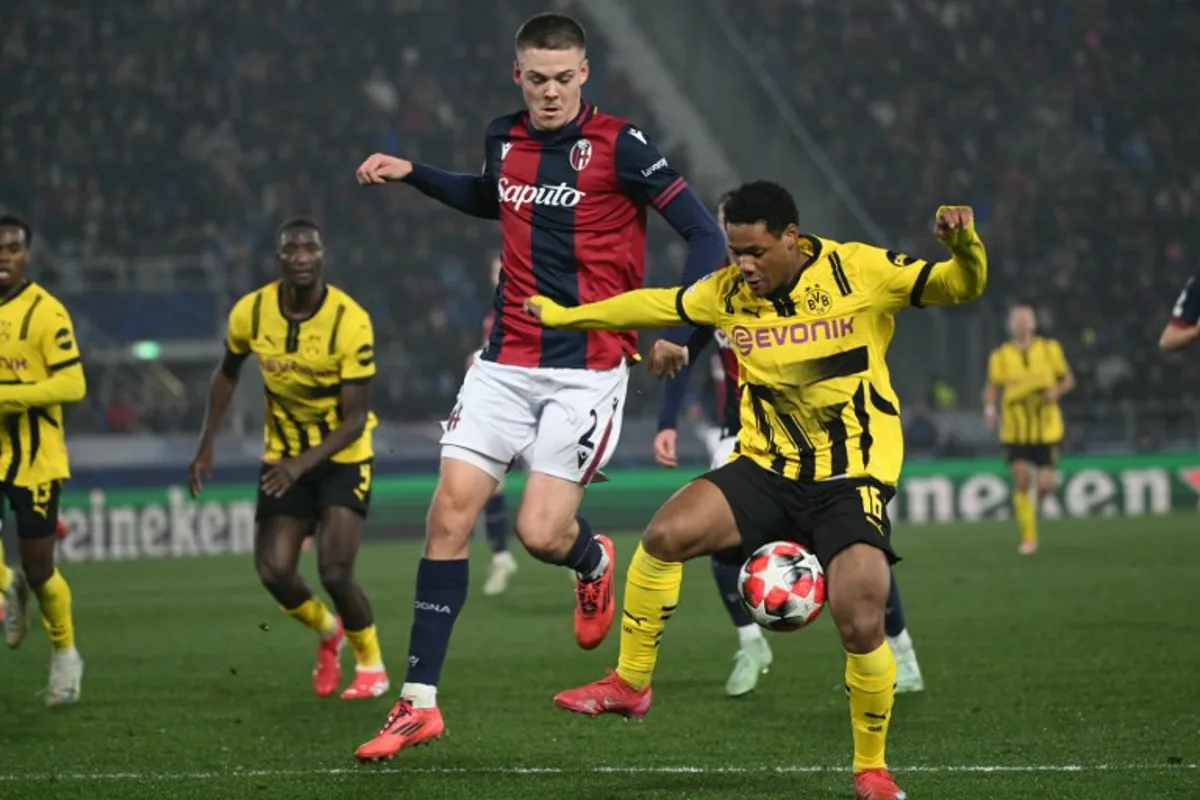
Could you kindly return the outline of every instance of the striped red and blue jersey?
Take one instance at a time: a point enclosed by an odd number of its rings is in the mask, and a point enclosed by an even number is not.
[[[543,294],[566,307],[605,299],[643,286],[644,281],[647,208],[662,210],[688,186],[640,129],[620,117],[602,113],[585,101],[576,119],[554,132],[533,129],[525,110],[493,120],[486,133],[484,176],[495,183],[502,231],[502,270],[494,301],[495,321],[481,358],[512,366],[606,370],[616,367],[637,350],[634,332],[573,331],[548,329],[522,311],[525,298]]]

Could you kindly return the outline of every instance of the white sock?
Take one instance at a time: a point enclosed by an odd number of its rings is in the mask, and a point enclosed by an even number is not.
[[[912,640],[906,628],[901,633],[894,637],[886,637],[889,644],[892,649],[894,654],[898,653],[911,651],[913,647]]]
[[[601,546],[598,541],[596,546],[600,546],[601,551],[601,558],[596,567],[591,573],[586,574],[577,572],[577,576],[586,583],[600,579],[604,574],[609,564],[609,557],[606,549]]]
[[[359,665],[356,665],[356,673],[367,673],[371,674],[382,673],[386,673],[386,669],[382,661],[375,667],[365,668]],[[433,688],[436,696],[436,687],[429,687]],[[405,684],[408,685],[416,685],[414,684]]]
[[[739,646],[744,647],[747,645],[763,638],[762,629],[756,624],[752,624],[736,627],[739,641]]]
[[[73,644],[67,651],[52,653],[52,659],[58,661],[73,661],[80,658],[78,651]]]
[[[401,697],[407,700],[416,708],[432,708],[436,707],[437,686],[405,682],[401,690]]]

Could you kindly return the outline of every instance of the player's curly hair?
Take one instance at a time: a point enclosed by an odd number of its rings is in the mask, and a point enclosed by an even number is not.
[[[760,180],[743,184],[732,191],[724,207],[726,225],[734,225],[763,223],[767,230],[774,236],[780,236],[789,225],[799,225],[798,209],[792,196],[782,185],[771,181]]]
[[[531,17],[522,24],[516,34],[516,49],[518,53],[526,49],[549,50],[569,50],[575,48],[586,51],[586,34],[582,25],[573,18],[567,15],[553,12],[544,12]]]
[[[32,227],[25,219],[13,214],[0,215],[0,227],[14,227],[20,229],[24,234],[24,243],[27,250],[32,246],[34,235]]]

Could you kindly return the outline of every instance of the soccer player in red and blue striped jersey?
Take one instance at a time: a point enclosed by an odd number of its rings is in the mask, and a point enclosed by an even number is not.
[[[476,519],[509,467],[519,458],[531,473],[516,519],[516,535],[535,558],[572,569],[577,577],[575,634],[578,645],[589,650],[601,644],[613,622],[612,541],[596,534],[578,512],[585,488],[609,460],[619,438],[629,367],[636,356],[635,333],[551,330],[522,312],[524,299],[537,293],[569,307],[605,299],[643,286],[647,210],[653,208],[688,242],[683,282],[695,281],[724,264],[724,239],[715,221],[687,184],[638,126],[593,107],[581,94],[589,73],[584,30],[574,19],[549,12],[529,19],[517,32],[513,80],[522,90],[525,109],[494,119],[485,132],[483,169],[479,175],[455,173],[377,153],[361,164],[356,177],[364,186],[398,180],[462,213],[500,221],[502,270],[494,301],[495,321],[489,340],[466,377],[442,438],[441,472],[428,517],[425,553],[419,565],[407,680],[380,734],[355,753],[360,760],[388,759],[404,748],[438,737],[445,727],[436,701],[438,680],[454,622],[466,599],[468,541]]]

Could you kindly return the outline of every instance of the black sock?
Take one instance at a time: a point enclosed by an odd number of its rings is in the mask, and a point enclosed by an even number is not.
[[[455,621],[465,602],[467,596],[469,573],[467,559],[440,561],[422,558],[418,567],[414,612],[409,645],[409,663],[406,682],[437,686]]]
[[[576,515],[580,531],[577,538],[562,563],[580,575],[589,576],[595,573],[603,559],[604,551],[591,526],[582,516]]]
[[[489,546],[494,555],[508,551],[507,543],[509,528],[508,508],[505,494],[497,494],[490,497],[485,506],[485,515],[486,535]]]
[[[738,584],[740,565],[727,563],[712,557],[710,558],[713,575],[723,603],[734,625],[738,628],[754,624],[742,602]]]
[[[894,637],[900,635],[906,629],[906,623],[903,612],[897,581],[893,573],[885,613],[885,632],[888,637]]]

